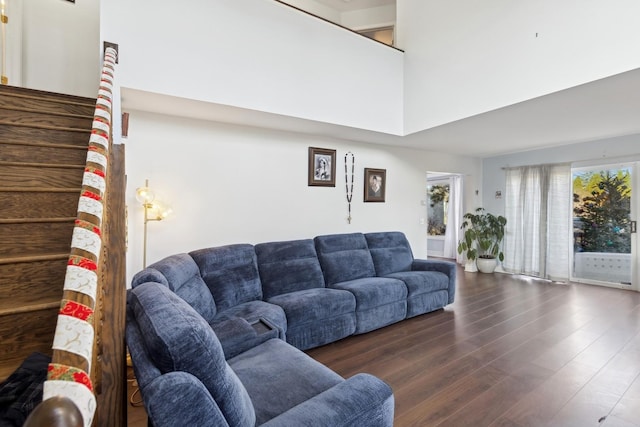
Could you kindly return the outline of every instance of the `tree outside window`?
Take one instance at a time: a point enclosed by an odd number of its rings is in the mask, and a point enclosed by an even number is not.
[[[574,247],[575,252],[602,252],[631,253],[630,218],[631,177],[630,169],[621,168],[613,170],[591,171],[575,173],[573,177]]]
[[[428,207],[427,212],[428,227],[427,231],[429,235],[436,236],[444,236],[446,232],[447,215],[448,209],[450,191],[450,187],[448,183],[434,183],[427,186]]]

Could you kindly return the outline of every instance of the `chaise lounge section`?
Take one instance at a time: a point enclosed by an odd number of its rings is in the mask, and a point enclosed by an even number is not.
[[[303,426],[391,426],[393,422],[394,399],[390,386],[369,374],[358,374],[346,380],[281,339],[272,338],[226,361],[221,344],[209,324],[191,306],[165,286],[154,282],[141,284],[127,294],[127,341],[149,419],[154,427],[185,426],[269,426],[276,427]]]

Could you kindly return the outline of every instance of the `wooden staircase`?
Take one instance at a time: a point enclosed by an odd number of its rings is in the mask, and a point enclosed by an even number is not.
[[[51,354],[51,346],[63,289],[64,279],[85,164],[96,99],[77,97],[0,85],[0,382],[16,369],[25,357],[35,351]]]

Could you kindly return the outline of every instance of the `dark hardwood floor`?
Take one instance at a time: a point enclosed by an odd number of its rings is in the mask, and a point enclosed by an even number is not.
[[[640,293],[578,284],[565,285],[503,274],[464,273],[459,269],[456,302],[443,310],[414,318],[362,335],[352,337],[306,352],[346,378],[362,371],[373,374],[384,380],[393,388],[395,397],[395,426],[506,426],[619,427],[640,426]],[[129,426],[146,426],[143,408],[129,408]]]

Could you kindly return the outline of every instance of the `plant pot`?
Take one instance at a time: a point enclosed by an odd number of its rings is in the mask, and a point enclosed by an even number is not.
[[[467,260],[465,264],[464,272],[477,272],[478,270],[475,260]]]
[[[480,272],[485,273],[492,273],[494,272],[497,265],[497,262],[495,258],[478,258],[476,261],[477,267]]]

